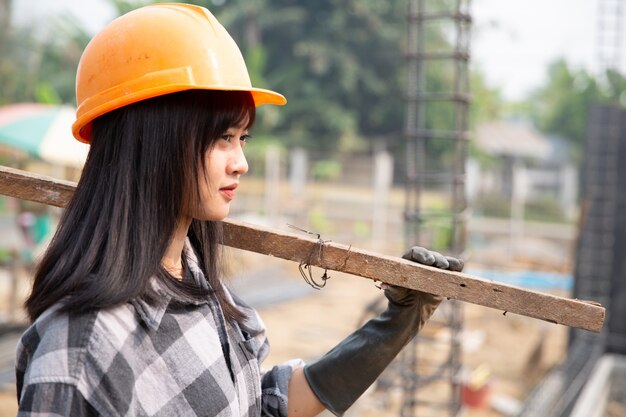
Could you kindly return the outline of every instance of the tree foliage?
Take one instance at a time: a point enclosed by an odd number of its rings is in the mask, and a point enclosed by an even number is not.
[[[398,134],[402,131],[404,116],[404,68],[405,4],[399,2],[320,0],[313,2],[286,0],[230,0],[220,7],[213,8],[217,16],[230,30],[241,46],[255,80],[285,94],[290,104],[271,118],[270,128],[286,135],[293,144],[326,149],[343,149],[358,146],[362,139]]]
[[[209,8],[228,29],[242,49],[253,84],[282,92],[289,100],[285,108],[269,106],[260,109],[255,135],[263,137],[278,136],[288,146],[300,146],[332,152],[368,148],[380,141],[399,154],[403,148],[406,107],[406,2],[370,0],[196,0],[196,4]],[[69,16],[56,16],[31,27],[17,26],[10,21],[12,0],[0,0],[0,104],[31,101],[75,104],[74,79],[79,58],[90,37],[82,23]],[[579,155],[586,132],[587,109],[594,102],[626,103],[626,78],[618,72],[608,71],[600,76],[570,66],[563,60],[557,60],[548,68],[548,81],[521,103],[505,103],[498,90],[487,86],[480,71],[476,69],[472,75],[471,125],[501,117],[505,108],[529,116],[540,131],[560,136],[572,144],[575,155]],[[425,42],[430,51],[450,51],[453,40],[450,28],[428,24]],[[435,104],[426,109],[426,127],[434,129],[446,129],[453,119],[454,109],[450,106]],[[425,75],[429,91],[447,91],[451,84],[452,74],[446,67],[434,64]],[[108,0],[118,15],[154,1],[148,0]],[[446,144],[433,143],[434,153],[444,153]],[[428,5],[445,7],[449,0],[434,0]]]
[[[580,160],[587,127],[587,116],[590,105],[594,103],[613,103],[617,105],[624,101],[626,89],[626,78],[618,72],[610,69],[600,76],[594,76],[587,71],[580,69],[576,70],[571,68],[566,61],[559,59],[550,65],[548,72],[548,82],[534,93],[527,102],[527,107],[530,115],[540,130],[550,134],[557,135],[570,142],[573,155],[575,159]]]
[[[390,148],[401,148],[405,121],[406,71],[406,2],[391,2],[375,0],[207,0],[193,2],[209,8],[228,29],[242,49],[254,84],[281,92],[288,98],[288,105],[282,109],[268,106],[260,110],[255,134],[280,136],[289,145],[332,151],[364,149],[381,140]],[[39,36],[29,28],[14,28],[0,42],[0,46],[9,48],[0,68],[0,102],[29,101],[74,102],[74,86],[75,72],[79,57],[89,38],[87,31],[71,18],[56,18],[48,36]],[[427,46],[434,51],[449,50],[452,37],[447,29],[429,25],[426,35]],[[442,67],[435,66],[426,74],[429,91],[450,91],[452,73]],[[430,107],[426,115],[427,126],[436,129],[451,125],[452,108]],[[153,1],[148,0],[108,0],[119,15]],[[442,4],[446,0],[434,0]]]
[[[0,104],[19,102],[74,103],[75,93],[75,74],[78,61],[83,50],[89,40],[89,36],[80,23],[74,17],[61,15],[51,18],[46,27],[33,24],[19,26],[12,24],[8,18],[0,33],[0,50],[2,57],[0,64]],[[9,5],[8,0],[1,0]]]

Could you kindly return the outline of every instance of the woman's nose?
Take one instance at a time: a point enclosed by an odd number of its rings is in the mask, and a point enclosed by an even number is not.
[[[243,175],[247,173],[249,168],[248,165],[247,160],[243,151],[242,147],[239,146],[233,149],[233,154],[229,166],[229,170],[231,174]]]

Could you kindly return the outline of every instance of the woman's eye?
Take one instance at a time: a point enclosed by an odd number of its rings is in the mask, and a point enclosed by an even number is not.
[[[249,134],[245,134],[240,137],[240,141],[245,142],[243,143],[248,143],[252,138],[253,137]]]
[[[228,134],[223,134],[221,138],[227,142],[230,142],[233,136],[234,135]]]

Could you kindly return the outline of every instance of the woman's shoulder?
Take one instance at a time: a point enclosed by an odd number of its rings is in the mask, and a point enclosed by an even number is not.
[[[23,334],[17,346],[16,359],[16,369],[19,375],[20,371],[26,372],[30,383],[43,382],[50,382],[53,378],[58,382],[72,383],[77,376],[76,366],[84,352],[88,336],[93,326],[97,312],[93,312],[78,314],[70,314],[61,310],[59,305],[55,305],[37,318]]]
[[[99,361],[114,355],[114,343],[120,322],[132,323],[137,320],[134,315],[132,306],[126,305],[104,310],[95,310],[79,313],[65,312],[57,305],[44,312],[23,334],[18,344],[16,354],[16,371],[25,373],[30,383],[45,382],[55,382],[76,383],[83,373],[85,364],[96,355],[100,355]]]

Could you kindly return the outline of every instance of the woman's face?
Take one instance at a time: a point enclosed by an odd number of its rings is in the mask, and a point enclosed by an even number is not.
[[[212,149],[205,154],[205,162],[206,172],[199,166],[198,179],[200,195],[200,204],[189,217],[205,221],[213,221],[222,220],[228,215],[231,201],[235,198],[236,189],[239,185],[240,177],[248,171],[248,166],[243,149],[249,137],[246,119],[241,125],[230,127],[215,143]]]

